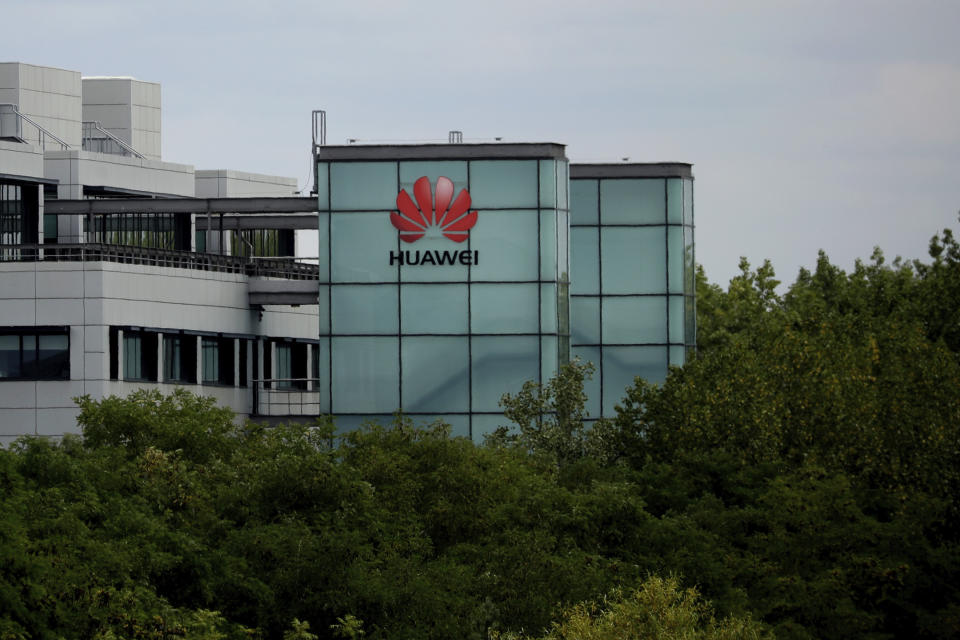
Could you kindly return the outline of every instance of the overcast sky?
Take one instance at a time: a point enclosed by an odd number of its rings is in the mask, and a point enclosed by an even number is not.
[[[163,99],[163,158],[204,169],[225,168],[292,176],[308,188],[311,108],[328,112],[328,142],[445,139],[448,129],[463,130],[465,138],[564,142],[572,162],[675,160],[694,163],[697,256],[712,281],[727,283],[743,254],[755,264],[770,257],[782,281],[792,282],[799,266],[812,266],[821,247],[845,269],[880,245],[888,256],[925,257],[928,240],[939,228],[960,226],[960,4],[955,0],[656,2],[601,0],[479,0],[472,2],[321,1],[266,1],[4,0],[4,34],[0,44],[0,59],[79,70],[85,75],[127,75],[161,83]]]

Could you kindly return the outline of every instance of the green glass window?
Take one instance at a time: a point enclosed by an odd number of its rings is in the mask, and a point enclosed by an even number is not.
[[[665,253],[666,235],[664,227],[640,227],[636,228],[601,228],[602,256],[601,260],[602,290],[603,294],[649,294],[666,293],[666,257]]]
[[[537,212],[533,211],[481,211],[477,223],[470,233],[470,249],[479,251],[479,263],[471,268],[471,277],[472,281],[537,280],[539,273],[539,263],[536,249],[538,234]]]
[[[666,296],[644,296],[642,297],[605,297],[602,302],[602,327],[604,344],[635,344],[666,343],[666,323],[667,317]]]
[[[598,180],[592,179],[570,180],[570,221],[574,226],[583,224],[594,225],[599,223],[598,210]]]
[[[400,407],[399,388],[399,360],[398,337],[334,337],[332,341],[332,365],[333,405],[332,410],[335,414],[368,412],[391,413]]]
[[[684,192],[683,185],[683,180],[679,178],[670,178],[666,180],[667,188],[667,221],[672,224],[683,224],[683,219],[684,206],[683,199]]]
[[[403,284],[401,288],[401,322],[403,334],[417,333],[440,334],[464,334],[468,332],[468,295],[467,284]]]
[[[394,207],[398,193],[397,170],[396,162],[335,162],[330,164],[331,186],[331,210],[384,210]]]
[[[667,373],[667,348],[663,346],[604,347],[602,356],[603,360],[603,415],[611,416],[615,414],[615,405],[621,402],[626,393],[626,388],[633,386],[635,377],[639,376],[652,383],[662,383]]]
[[[403,396],[403,410],[413,412],[465,411],[469,403],[469,348],[467,337],[406,337],[402,338]]]
[[[396,282],[398,275],[398,264],[390,265],[391,252],[399,251],[397,231],[390,223],[387,214],[367,213],[332,213],[331,234],[336,240],[332,245],[331,282]]]
[[[398,330],[398,287],[394,284],[388,285],[336,285],[332,287],[332,329],[335,334],[396,334]]]
[[[600,224],[664,224],[666,220],[665,183],[664,179],[612,179],[602,180],[600,184]]]
[[[531,284],[474,284],[471,289],[471,332],[476,333],[538,333],[539,309],[537,293],[539,285]]]
[[[412,188],[415,181],[424,176],[430,179],[432,186],[435,190],[437,178],[441,176],[449,178],[454,184],[454,197],[463,189],[468,188],[468,173],[466,161],[401,161],[399,165],[400,177],[400,187],[406,189],[413,198]]]
[[[470,192],[474,208],[536,208],[538,204],[537,193],[538,189],[537,160],[483,160],[470,162]]]
[[[472,387],[473,409],[477,411],[500,411],[498,404],[503,394],[509,392],[514,393],[528,380],[539,381],[539,342],[537,336],[502,336],[500,337],[476,337],[472,339]]]
[[[570,301],[571,329],[571,341],[573,345],[590,344],[600,344],[600,297],[572,297]]]
[[[539,160],[539,180],[540,202],[540,207],[553,208],[557,206],[557,162],[553,160]]]
[[[600,269],[599,250],[599,229],[595,227],[570,228],[570,249],[571,271],[570,289],[572,294],[596,294],[600,293],[599,273]]]

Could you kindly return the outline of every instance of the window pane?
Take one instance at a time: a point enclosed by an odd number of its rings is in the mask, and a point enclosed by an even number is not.
[[[621,344],[666,343],[666,297],[653,296],[651,297],[628,297],[604,298],[602,305],[603,344]]]
[[[667,221],[670,223],[683,224],[683,180],[679,178],[671,178],[667,180]]]
[[[557,232],[557,215],[556,210],[542,212],[540,220],[540,280],[556,281],[558,277],[558,248],[559,240]]]
[[[362,210],[388,210],[394,207],[399,190],[397,186],[397,166],[395,162],[335,162],[330,164],[331,178],[331,204],[333,210],[347,209]]]
[[[627,387],[633,387],[634,377],[638,376],[654,383],[663,383],[667,369],[667,347],[604,347],[603,352],[603,409],[605,417],[615,415],[614,406],[622,401]]]
[[[361,338],[332,338],[332,354],[333,412],[357,413],[362,412],[391,413],[399,407],[399,385],[398,338],[365,337]]]
[[[332,237],[336,239],[332,246],[331,281],[336,282],[396,282],[398,275],[398,265],[391,266],[391,254],[400,250],[397,230],[390,223],[389,216],[385,213],[342,213],[332,214],[331,231]]]
[[[598,224],[598,181],[594,179],[578,179],[570,181],[570,222],[575,225],[582,224]]]
[[[670,316],[669,321],[669,341],[672,343],[684,344],[684,329],[685,325],[684,320],[685,302],[683,296],[670,296],[669,301],[670,308],[669,309]]]
[[[541,380],[548,380],[556,376],[559,362],[558,345],[558,340],[556,336],[541,336]]]
[[[558,285],[552,284],[540,284],[541,292],[541,311],[540,330],[545,333],[553,333],[558,331]]]
[[[400,277],[403,282],[430,282],[443,281],[466,282],[468,278],[468,266],[460,261],[462,251],[471,251],[471,246],[476,247],[469,242],[456,243],[442,236],[438,238],[424,237],[414,243],[401,242],[400,249],[404,264],[400,267]],[[481,251],[478,259],[482,262],[486,255]],[[473,254],[469,253],[470,261],[472,262]]]
[[[685,363],[685,347],[679,346],[670,346],[670,365],[682,367]]]
[[[537,213],[528,211],[484,211],[479,214],[478,221],[470,235],[470,249],[479,251],[478,264],[471,269],[471,277],[472,281],[483,280],[493,281],[508,280],[538,280],[539,263],[536,249],[538,238]]]
[[[139,334],[124,333],[123,340],[124,379],[138,380],[142,378],[141,355],[141,348],[142,340]]]
[[[573,345],[586,344],[600,344],[600,297],[571,297],[570,302],[570,319],[571,341]]]
[[[693,180],[689,179],[685,179],[683,182],[684,204],[684,209],[683,213],[684,217],[684,224],[689,225],[693,225],[694,223],[693,214]]]
[[[22,335],[21,340],[22,348],[21,352],[22,374],[23,377],[34,378],[38,375],[36,364],[37,358],[37,338],[33,335]]]
[[[46,378],[69,379],[69,358],[68,335],[42,335],[38,337],[39,343],[38,353],[39,357],[38,368],[39,377]]]
[[[413,197],[412,189],[416,180],[424,176],[428,177],[434,189],[436,188],[437,179],[441,176],[446,177],[454,183],[454,197],[459,194],[460,190],[468,188],[467,161],[400,161],[400,187],[407,190],[408,194]]]
[[[323,211],[328,211],[330,206],[328,186],[329,188],[329,164],[325,162],[319,162],[317,165],[317,182],[316,186],[317,190],[318,206],[318,210]]]
[[[537,160],[491,160],[489,161],[473,161],[470,165],[470,192],[474,208],[504,208],[537,207],[537,190],[538,186],[537,171]]]
[[[202,370],[203,382],[208,383],[212,382],[215,383],[219,381],[219,357],[218,342],[214,339],[202,338]],[[280,349],[278,346],[277,353],[277,359],[280,360]],[[279,377],[287,377],[285,376],[276,376]]]
[[[473,333],[538,333],[539,310],[536,284],[477,284],[471,286],[471,329]]]
[[[398,286],[393,285],[336,285],[332,287],[332,330],[334,334],[396,334],[398,330]]]
[[[606,228],[601,230],[602,254],[601,268],[602,276],[602,293],[607,294],[631,294],[664,293],[666,288],[665,245],[665,229],[661,227],[649,228]]]
[[[478,411],[500,411],[498,403],[504,392],[517,393],[526,380],[538,381],[539,375],[538,340],[536,336],[505,336],[503,337],[480,337],[472,339],[473,393],[473,410]]]
[[[402,341],[403,393],[403,410],[413,412],[469,411],[469,352],[467,337],[404,337]]]
[[[564,160],[557,160],[557,179],[558,183],[557,198],[557,208],[565,210],[568,208],[568,197],[569,193],[568,189],[569,181],[569,163]]]
[[[684,293],[684,252],[683,227],[669,227],[668,232],[669,284],[669,293]]]
[[[0,378],[13,378],[20,377],[21,373],[20,362],[20,337],[17,335],[0,335]]]
[[[602,224],[664,224],[666,220],[664,179],[614,179],[602,180],[600,185],[601,199],[601,212],[600,219]]]
[[[404,284],[401,288],[401,319],[403,333],[455,333],[464,334],[468,332],[468,290],[465,284],[442,285],[438,284]]]
[[[543,207],[553,208],[557,206],[557,163],[553,160],[539,160],[539,176],[540,206]]]
[[[599,294],[599,268],[600,264],[599,251],[599,232],[597,228],[570,228],[570,248],[571,274],[570,289],[572,294]]]
[[[600,410],[601,402],[600,392],[601,386],[600,356],[601,350],[599,347],[571,347],[571,357],[579,357],[583,363],[592,363],[594,366],[594,372],[591,379],[584,379],[584,391],[587,396],[587,401],[585,407],[588,413],[589,417],[596,418],[601,416]]]
[[[509,427],[515,431],[517,425],[514,425],[501,414],[484,415],[480,414],[475,414],[471,416],[471,423],[472,439],[474,443],[482,444],[486,436],[493,433],[501,426]]]

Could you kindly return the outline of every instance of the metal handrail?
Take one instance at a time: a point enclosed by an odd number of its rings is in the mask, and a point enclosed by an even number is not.
[[[99,261],[211,271],[241,274],[252,277],[268,277],[292,280],[315,280],[319,278],[319,268],[316,264],[292,262],[286,259],[268,258],[258,258],[255,262],[243,257],[179,250],[104,243],[78,243],[74,244],[30,244],[0,245],[0,262],[44,261],[69,262]]]
[[[0,107],[10,107],[16,116],[30,124],[36,128],[40,134],[38,141],[42,150],[46,146],[45,138],[50,137],[61,146],[61,150],[70,150],[70,145],[54,134],[50,132],[27,116],[19,111],[17,104],[11,103],[0,103]]]
[[[144,160],[145,156],[126,143],[115,135],[103,128],[99,121],[82,121],[83,130],[82,137],[83,142],[100,139],[107,140],[115,144],[121,148],[122,152],[115,155],[130,155]],[[104,135],[101,137],[96,137],[92,135],[91,128]]]

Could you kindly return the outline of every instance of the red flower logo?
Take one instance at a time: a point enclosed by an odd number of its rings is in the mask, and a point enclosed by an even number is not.
[[[441,234],[449,239],[459,243],[467,240],[469,231],[477,222],[477,211],[468,212],[471,205],[471,199],[468,191],[464,188],[453,200],[454,188],[453,182],[447,177],[438,177],[435,196],[435,205],[430,180],[425,176],[418,179],[414,185],[415,204],[405,189],[400,191],[396,201],[399,212],[391,212],[390,219],[393,226],[399,230],[401,239],[411,244],[425,235],[437,237]]]

